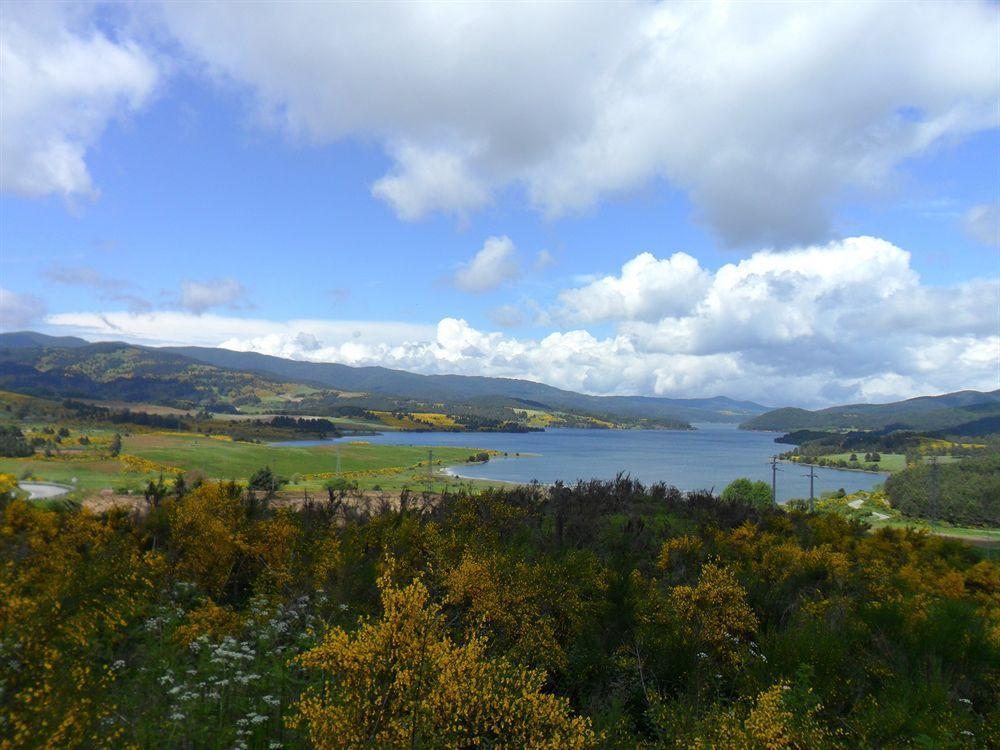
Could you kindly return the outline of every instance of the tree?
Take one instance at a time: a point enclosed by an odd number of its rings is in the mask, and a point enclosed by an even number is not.
[[[730,483],[723,491],[721,497],[723,501],[734,504],[743,504],[760,509],[764,509],[770,507],[772,503],[772,494],[771,487],[764,481],[753,481],[747,478],[738,478]]]
[[[267,500],[273,499],[281,488],[288,481],[274,474],[270,467],[264,467],[257,470],[250,478],[248,484],[248,489],[254,492],[261,492]]]
[[[308,689],[299,704],[298,724],[306,728],[315,748],[407,747],[586,748],[598,742],[588,719],[572,715],[565,699],[541,692],[545,672],[517,665],[502,657],[488,657],[485,639],[475,636],[460,644],[450,638],[441,607],[431,601],[426,586],[418,580],[403,588],[393,587],[388,574],[378,580],[383,612],[381,618],[363,621],[353,634],[335,626],[328,632],[322,644],[296,658],[301,665],[320,671],[326,681],[322,689]]]
[[[120,454],[122,447],[122,438],[119,433],[115,433],[112,437],[109,450],[110,450],[112,456],[117,456]]]

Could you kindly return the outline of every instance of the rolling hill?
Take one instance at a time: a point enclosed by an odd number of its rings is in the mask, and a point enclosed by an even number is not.
[[[942,395],[920,397],[884,404],[854,404],[827,408],[813,411],[791,407],[772,410],[754,417],[741,424],[741,428],[755,430],[789,431],[806,429],[821,430],[883,430],[890,427],[913,430],[935,430],[942,431],[1000,415],[1000,390],[989,392],[965,390]]]
[[[766,411],[767,407],[748,401],[739,401],[722,396],[702,399],[679,399],[637,396],[593,396],[565,390],[533,381],[494,377],[451,375],[425,375],[381,367],[356,367],[335,363],[320,363],[285,359],[251,352],[241,352],[217,348],[179,347],[165,349],[217,366],[262,373],[294,380],[319,384],[347,391],[355,391],[427,401],[456,401],[471,402],[486,399],[517,407],[531,406],[600,414],[621,415],[637,418],[671,418],[692,421],[735,422]]]
[[[355,403],[365,408],[395,408],[435,405],[453,406],[463,411],[536,410],[684,428],[690,420],[736,422],[767,410],[757,403],[720,397],[701,399],[674,399],[636,396],[602,397],[582,394],[527,380],[453,375],[424,375],[380,367],[354,367],[341,364],[298,361],[253,353],[201,347],[146,347],[117,342],[90,343],[74,337],[50,337],[36,332],[0,333],[0,388],[47,397],[108,398],[189,406],[212,404],[242,405],[263,397],[301,397],[318,409]]]

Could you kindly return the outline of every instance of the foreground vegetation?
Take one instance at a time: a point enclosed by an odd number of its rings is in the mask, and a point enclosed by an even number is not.
[[[404,495],[399,507],[377,507],[343,493],[296,510],[274,509],[268,491],[210,482],[161,497],[146,514],[55,512],[9,498],[13,478],[6,477],[0,532],[0,742],[9,747],[434,747],[662,748],[990,747],[1000,742],[1000,568],[964,545],[910,530],[874,531],[838,515],[757,507],[751,485],[720,498],[627,481],[451,494],[435,499]]]

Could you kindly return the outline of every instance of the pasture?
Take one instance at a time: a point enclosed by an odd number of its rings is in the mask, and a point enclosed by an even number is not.
[[[460,447],[438,447],[433,449],[434,472],[428,474],[428,450],[421,447],[366,444],[363,440],[307,447],[269,446],[195,434],[150,432],[124,436],[121,454],[118,458],[93,454],[22,458],[0,458],[0,472],[12,473],[15,477],[66,483],[75,481],[80,490],[91,491],[109,488],[119,491],[135,491],[162,474],[168,479],[181,472],[197,472],[211,479],[245,480],[261,467],[268,466],[279,476],[291,480],[288,489],[321,490],[326,482],[337,476],[357,482],[360,488],[400,489],[405,488],[438,490],[460,481],[437,472],[441,466],[465,462],[477,449]]]

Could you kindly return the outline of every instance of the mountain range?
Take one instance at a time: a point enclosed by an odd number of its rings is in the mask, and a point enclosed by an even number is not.
[[[542,410],[637,421],[657,421],[662,426],[684,426],[693,421],[737,422],[768,411],[764,405],[721,396],[698,399],[678,399],[640,396],[591,396],[527,380],[478,376],[424,375],[381,367],[356,367],[340,364],[292,360],[255,353],[203,347],[148,347],[120,342],[91,343],[75,337],[54,337],[31,331],[0,334],[0,388],[47,397],[110,398],[188,406],[246,403],[257,395],[289,391],[288,386],[304,386],[313,404],[331,404],[331,394],[338,404],[374,398],[450,406]]]
[[[57,337],[31,331],[0,333],[0,388],[50,398],[93,398],[219,409],[274,406],[275,410],[337,415],[346,409],[431,410],[439,409],[497,417],[527,410],[580,418],[632,425],[688,427],[691,422],[737,422],[747,430],[946,430],[967,424],[987,429],[1000,414],[1000,390],[985,392],[968,390],[883,404],[854,404],[811,410],[793,407],[771,409],[760,404],[721,396],[686,399],[639,396],[591,396],[524,379],[454,375],[426,375],[376,366],[363,367],[287,359],[257,353],[205,347],[150,347],[120,342],[91,342],[71,336]]]

